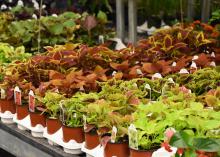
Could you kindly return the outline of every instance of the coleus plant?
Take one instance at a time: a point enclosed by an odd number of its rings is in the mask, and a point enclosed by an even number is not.
[[[202,103],[196,102],[195,99],[196,97],[189,93],[182,92],[180,87],[174,87],[168,95],[161,96],[160,100],[156,102],[145,105],[139,105],[137,110],[134,114],[134,124],[137,129],[138,133],[138,148],[136,149],[145,150],[152,149],[156,147],[161,146],[160,145],[164,139],[163,135],[166,129],[171,127],[178,131],[185,131],[191,135],[202,138],[219,138],[218,131],[220,125],[219,120],[219,113],[211,109],[205,109]]]
[[[70,98],[64,100],[60,102],[62,106],[61,109],[62,121],[64,125],[71,127],[81,127],[84,125],[83,116],[83,112],[87,106],[89,104],[93,102],[98,99],[98,97],[97,93],[91,93],[87,94],[85,93],[79,92]]]
[[[38,100],[44,104],[45,108],[44,112],[46,112],[47,113],[49,118],[57,118],[55,119],[59,118],[60,110],[60,101],[65,99],[65,97],[63,95],[56,92],[54,92],[48,91],[47,93],[46,91],[45,97],[41,98],[42,97],[38,97]]]

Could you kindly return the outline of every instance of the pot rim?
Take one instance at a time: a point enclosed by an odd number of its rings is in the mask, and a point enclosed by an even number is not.
[[[129,147],[130,150],[141,152],[153,152],[157,150],[156,148],[149,149],[145,150],[134,149],[134,148]]]
[[[62,123],[62,126],[68,128],[74,128],[72,129],[77,128],[82,128],[83,130],[83,126],[79,127],[74,127],[68,126]]]

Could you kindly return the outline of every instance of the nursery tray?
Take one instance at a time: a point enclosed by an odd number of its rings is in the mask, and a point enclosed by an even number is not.
[[[30,133],[30,131],[22,131],[17,128],[16,124],[10,124],[6,125],[1,122],[0,123],[0,148],[1,148],[7,151],[16,156],[21,157],[71,157],[85,157],[85,154],[77,155],[68,154],[63,151],[62,147],[53,146],[49,145],[46,139],[36,138],[32,137]]]

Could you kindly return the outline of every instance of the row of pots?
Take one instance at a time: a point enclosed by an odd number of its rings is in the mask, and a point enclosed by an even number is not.
[[[59,130],[62,126],[63,134],[63,141],[65,142],[69,142],[70,140],[74,140],[79,143],[83,143],[85,140],[85,147],[90,150],[96,148],[100,143],[100,139],[101,137],[96,133],[98,132],[84,132],[83,127],[74,128],[63,125],[62,124],[58,119],[53,119],[47,118],[44,114],[33,112],[29,112],[28,107],[28,105],[15,105],[13,101],[4,100],[0,100],[0,105],[1,113],[4,113],[5,111],[9,111],[14,114],[15,113],[17,113],[17,119],[20,120],[24,119],[26,116],[30,115],[31,126],[34,127],[38,124],[40,124],[45,127],[47,127],[47,133],[49,134],[53,134]],[[136,150],[129,148],[129,146],[127,142],[121,143],[114,143],[108,142],[104,150],[104,157],[110,157],[114,156],[121,157],[151,157],[153,153],[153,150],[146,151]],[[211,156],[209,157],[216,155],[212,153],[211,153],[207,155]]]
[[[1,112],[4,113],[5,111],[9,111],[12,113],[17,113],[17,119],[20,120],[24,119],[26,116],[30,115],[31,126],[34,127],[38,124],[40,124],[45,127],[47,127],[47,130],[48,134],[53,134],[59,130],[62,126],[63,134],[63,141],[65,142],[69,142],[70,140],[74,140],[79,143],[83,143],[85,140],[85,147],[90,150],[96,148],[100,143],[100,136],[96,133],[92,132],[88,132],[88,133],[84,132],[83,127],[74,128],[63,125],[62,124],[58,119],[54,119],[46,118],[46,116],[40,113],[34,112],[29,112],[28,107],[28,105],[15,105],[13,101],[4,100],[0,100],[0,102]],[[129,149],[128,143],[114,143],[108,142],[104,150],[104,157],[110,157],[114,156],[121,157],[129,157],[127,156],[136,157],[151,157],[152,153],[153,152],[142,151],[138,151],[133,149]]]

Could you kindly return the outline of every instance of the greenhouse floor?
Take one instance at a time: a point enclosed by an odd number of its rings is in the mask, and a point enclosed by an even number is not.
[[[13,157],[13,155],[17,156],[18,157],[82,157],[86,155],[79,155],[81,156],[76,155],[68,154],[63,151],[61,147],[49,145],[46,139],[40,138],[35,138],[31,136],[30,132],[26,131],[23,131],[19,130],[15,124],[6,125],[1,122],[0,123],[0,148],[4,150],[0,150],[0,157]],[[6,153],[10,151],[10,154]]]

